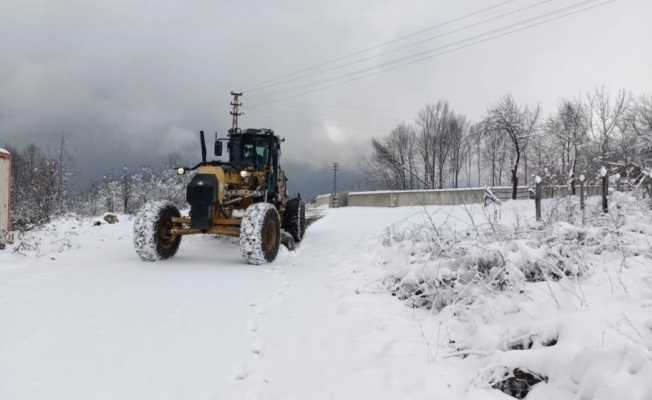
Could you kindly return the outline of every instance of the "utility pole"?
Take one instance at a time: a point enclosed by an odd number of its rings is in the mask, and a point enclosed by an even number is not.
[[[238,132],[238,126],[239,117],[245,113],[240,112],[240,108],[243,104],[238,99],[244,94],[241,92],[237,92],[231,91],[231,95],[233,96],[233,100],[230,104],[233,108],[230,114],[232,117],[232,127],[229,131],[229,134],[233,134]]]
[[[332,203],[332,207],[335,208],[337,207],[337,174],[338,164],[339,163],[335,162],[332,164],[333,172],[333,186]]]

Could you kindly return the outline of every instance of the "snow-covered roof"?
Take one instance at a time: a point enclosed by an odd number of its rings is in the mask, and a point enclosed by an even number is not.
[[[0,156],[9,156],[12,154],[7,150],[5,149],[0,147]]]

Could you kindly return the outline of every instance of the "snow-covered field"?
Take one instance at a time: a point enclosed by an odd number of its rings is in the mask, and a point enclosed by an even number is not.
[[[93,226],[93,220],[66,218],[25,239],[20,249],[12,246],[0,252],[0,399],[513,399],[495,388],[515,370],[529,373],[543,380],[528,393],[527,399],[652,399],[652,219],[649,212],[627,196],[615,196],[611,220],[589,213],[589,229],[576,222],[551,222],[562,217],[548,214],[549,224],[534,223],[532,201],[508,202],[497,208],[468,207],[346,208],[325,211],[325,217],[311,225],[301,246],[292,254],[283,248],[274,264],[253,267],[242,262],[236,240],[201,237],[184,237],[177,257],[166,262],[142,263],[132,247],[131,220],[121,215],[119,224]],[[534,271],[546,279],[530,282],[528,272]],[[476,257],[494,254],[485,262]]]

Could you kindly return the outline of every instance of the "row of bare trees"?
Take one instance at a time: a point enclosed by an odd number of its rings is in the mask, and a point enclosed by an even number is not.
[[[489,108],[484,117],[476,123],[469,123],[466,117],[454,111],[446,101],[426,106],[418,112],[413,124],[402,122],[386,136],[372,139],[372,153],[363,166],[368,182],[373,188],[398,190],[429,189],[478,185],[500,186],[510,182],[514,199],[519,184],[527,184],[530,173],[543,174],[560,184],[571,184],[571,190],[575,192],[575,178],[581,173],[597,170],[600,166],[616,162],[634,163],[643,166],[652,162],[652,97],[635,97],[622,89],[613,95],[602,87],[588,94],[574,99],[562,99],[554,112],[545,118],[539,106],[520,105],[511,95],[506,95]]]
[[[364,166],[370,182],[375,186],[391,189],[445,188],[447,175],[445,171],[451,165],[453,169],[454,185],[456,185],[465,160],[465,136],[469,127],[465,117],[454,112],[447,102],[441,101],[434,105],[428,105],[418,113],[415,126],[402,122],[384,138],[372,139],[373,153]]]
[[[75,171],[75,161],[66,138],[62,137],[56,147],[46,150],[33,143],[21,149],[10,146],[5,146],[12,154],[12,184],[11,188],[12,226],[19,230],[27,230],[50,221],[55,217],[69,213],[85,215],[97,215],[107,212],[133,214],[149,199],[166,199],[183,206],[185,202],[185,187],[189,181],[189,176],[178,176],[173,167],[183,164],[180,154],[170,154],[162,169],[154,169],[146,166],[135,169],[130,169],[124,166],[119,174],[108,174],[94,179],[91,185],[85,188],[73,187]]]
[[[72,177],[72,159],[67,150],[66,140],[62,137],[56,150],[52,154],[48,154],[33,143],[20,151],[7,145],[8,150],[12,153],[12,184],[11,197],[13,226],[19,229],[42,223],[49,220],[51,216],[65,212],[70,204],[70,181]]]
[[[190,180],[190,175],[178,176],[173,168],[167,167],[159,171],[155,171],[150,167],[142,167],[132,170],[124,166],[120,174],[113,175],[109,174],[95,180],[90,187],[81,193],[77,201],[75,212],[84,215],[97,215],[107,212],[125,214],[135,214],[148,200],[165,200],[173,202],[180,208],[185,207],[185,189]]]

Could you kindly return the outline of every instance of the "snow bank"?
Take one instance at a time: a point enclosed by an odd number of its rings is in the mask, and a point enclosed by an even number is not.
[[[103,388],[107,398],[239,398],[508,399],[647,399],[651,398],[652,300],[652,216],[642,200],[615,192],[610,199],[610,215],[601,216],[599,198],[588,200],[584,226],[576,201],[544,200],[544,222],[534,222],[533,201],[508,201],[499,206],[412,207],[385,209],[336,208],[317,212],[324,216],[312,225],[297,252],[282,252],[272,265],[243,266],[236,239],[216,240],[209,235],[187,237],[175,260],[153,264],[142,263],[132,247],[132,222],[122,214],[114,225],[72,216],[23,235],[41,242],[37,250],[15,252],[18,240],[0,254],[0,279],[2,286],[0,345],[0,397],[87,399]],[[396,300],[388,292],[397,287],[405,301]]]
[[[526,210],[532,202],[508,202],[491,210],[477,208],[449,214],[446,218],[432,214],[426,208],[420,221],[413,218],[392,225],[385,230],[374,262],[384,271],[383,285],[395,296],[410,306],[433,310],[437,336],[435,340],[446,358],[465,360],[474,371],[469,377],[468,398],[487,398],[499,390],[512,397],[534,399],[614,399],[652,399],[652,318],[649,311],[652,306],[652,219],[647,203],[629,194],[613,193],[610,197],[610,215],[601,215],[599,198],[589,199],[582,226],[582,215],[574,199],[550,200],[544,204],[544,221],[537,224]]]
[[[23,232],[18,231],[10,232],[7,239],[8,245],[4,252],[25,256],[34,257],[55,257],[57,254],[74,250],[80,249],[85,241],[94,237],[94,233],[98,230],[103,229],[100,225],[107,226],[100,218],[95,218],[81,217],[75,214],[67,214],[39,227]],[[129,221],[129,217],[125,215],[120,215],[118,220],[125,221]]]

